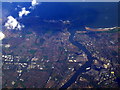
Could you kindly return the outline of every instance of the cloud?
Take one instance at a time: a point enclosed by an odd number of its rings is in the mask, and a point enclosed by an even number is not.
[[[5,38],[5,36],[0,30],[0,40],[1,40]]]
[[[25,25],[20,25],[20,24],[14,17],[10,16],[7,17],[8,20],[5,24],[4,26],[8,29],[12,29],[21,30],[24,26]]]
[[[30,11],[26,11],[26,8],[25,7],[21,9],[23,10],[19,12],[19,16],[21,19],[23,15],[27,15],[31,12]]]
[[[32,0],[32,3],[31,3],[33,7],[37,5],[38,4],[36,0]]]
[[[31,5],[29,8],[30,9],[34,9],[35,6],[39,4],[36,0],[32,0]]]
[[[21,25],[13,16],[8,16],[7,19],[8,19],[4,26],[8,29],[13,29],[20,30],[25,27],[23,26],[25,25]],[[20,19],[22,19],[23,15],[27,15],[32,12],[30,11],[32,10],[29,11],[28,12],[24,6],[22,9],[20,5],[17,5],[17,7],[21,8],[21,11],[18,12],[19,18]],[[34,9],[35,6],[39,4],[38,3],[36,0],[32,0],[31,5],[29,8],[30,9]],[[15,8],[16,10],[18,9],[16,8]]]

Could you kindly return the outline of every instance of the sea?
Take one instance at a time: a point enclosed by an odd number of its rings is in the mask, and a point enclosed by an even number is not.
[[[2,10],[3,17],[6,17],[10,15],[13,16],[18,19],[18,21],[25,25],[26,29],[27,27],[31,28],[44,25],[46,24],[46,27],[62,27],[58,22],[57,26],[56,24],[52,24],[51,26],[43,22],[43,20],[68,20],[71,22],[71,26],[69,26],[73,29],[78,29],[85,26],[94,28],[98,28],[113,27],[118,26],[118,3],[116,2],[44,2],[37,5],[32,9],[30,9],[28,8],[32,5],[31,4],[30,2],[12,2],[14,3],[3,2],[2,5]],[[18,13],[24,6],[26,9],[31,11],[31,13],[26,16],[22,16],[24,17],[21,19],[18,18]],[[60,29],[57,28],[59,32]],[[37,30],[41,30],[39,29],[34,29]]]

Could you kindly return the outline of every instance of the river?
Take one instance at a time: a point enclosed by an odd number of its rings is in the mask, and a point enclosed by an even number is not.
[[[90,67],[93,62],[93,60],[96,58],[92,57],[91,53],[87,50],[85,46],[84,46],[80,43],[79,43],[73,39],[74,37],[74,35],[76,31],[75,30],[71,30],[69,31],[71,34],[69,38],[69,40],[71,43],[79,48],[79,50],[81,50],[87,55],[88,61],[82,66],[77,70],[76,71],[74,75],[59,89],[66,89],[70,86],[75,82],[79,75],[89,70],[86,70],[86,68]]]

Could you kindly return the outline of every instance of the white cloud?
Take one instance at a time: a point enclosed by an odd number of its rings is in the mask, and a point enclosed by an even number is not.
[[[1,40],[5,38],[5,36],[0,30],[0,40]]]
[[[31,3],[33,7],[37,5],[38,4],[36,0],[32,0],[32,3]]]
[[[20,30],[25,27],[23,26],[25,25],[21,25],[13,16],[8,16],[7,19],[8,19],[4,26],[8,29],[13,29]],[[23,15],[29,15],[27,14],[31,13],[31,11],[27,11],[25,7],[23,7],[21,11],[18,12],[19,18],[20,19],[22,19]],[[29,8],[30,9],[34,9],[35,6],[39,4],[36,0],[32,0],[31,5]],[[16,6],[19,8],[21,8],[21,6],[19,5]],[[17,8],[14,9],[17,10]]]
[[[27,15],[31,12],[30,11],[26,11],[26,8],[25,7],[21,9],[23,10],[19,12],[19,16],[21,19],[23,15]]]
[[[21,30],[24,26],[25,25],[20,25],[20,24],[14,17],[10,16],[7,17],[8,20],[5,24],[4,26],[8,29],[12,29]]]
[[[35,6],[39,4],[41,3],[39,3],[35,0],[32,0],[31,5],[29,8],[30,9],[34,9]]]

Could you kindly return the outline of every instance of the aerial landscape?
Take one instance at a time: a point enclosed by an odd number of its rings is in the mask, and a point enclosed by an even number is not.
[[[120,38],[118,37],[120,33],[120,29],[119,25],[118,16],[119,15],[118,10],[119,3],[115,2],[104,3],[90,2],[86,3],[82,2],[36,2],[36,0],[31,1],[33,2],[2,2],[2,18],[0,19],[0,23],[2,23],[2,32],[0,32],[0,40],[2,40],[2,63],[3,61],[2,70],[2,88],[55,88],[59,89],[82,88],[120,88],[120,73],[119,71],[120,67],[119,52]]]

